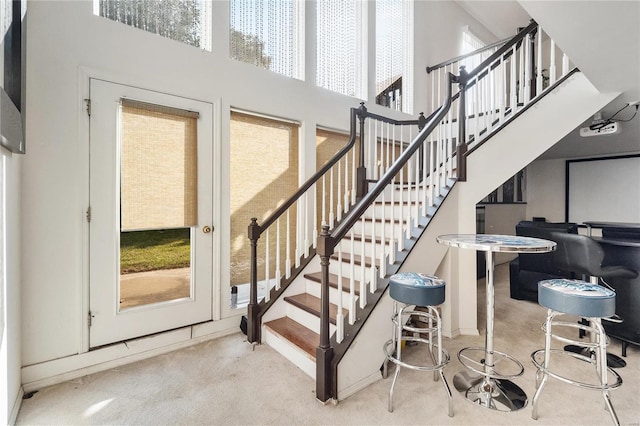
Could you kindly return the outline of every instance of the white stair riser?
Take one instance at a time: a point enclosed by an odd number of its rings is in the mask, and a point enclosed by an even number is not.
[[[316,367],[315,360],[297,346],[277,334],[272,332],[267,328],[263,326],[263,339],[268,345],[281,354],[308,375],[314,380],[316,375]]]
[[[360,275],[361,265],[354,262],[353,268],[353,272],[350,263],[345,261],[341,262],[334,258],[331,258],[329,268],[330,273],[337,275],[340,273],[339,269],[341,268],[341,273],[344,278],[351,278],[353,273],[353,276],[356,280],[360,280]],[[365,265],[366,270],[371,267],[369,266]],[[370,258],[368,260],[370,263]]]
[[[371,258],[374,254],[374,243],[370,242],[364,242],[364,253],[363,251],[362,244],[356,244],[353,251],[355,255],[365,256]],[[392,250],[397,250],[397,241],[395,244],[391,244],[387,241],[384,246],[380,243],[375,244],[375,257],[378,261],[382,250],[388,256],[390,255]],[[345,253],[350,251],[350,243],[346,243],[342,242],[341,245]]]
[[[387,203],[384,207],[384,216],[383,213],[383,205],[379,203],[375,204],[373,207],[368,209],[362,217],[368,218],[372,218],[375,212],[375,217],[378,218],[384,217],[391,218],[393,212],[394,219],[406,218],[408,213],[409,209],[415,210],[416,203],[412,203],[408,204],[405,202],[402,206],[398,200],[394,200],[394,205]]]
[[[320,283],[311,280],[307,280],[306,293],[319,298],[321,297],[321,287]],[[349,288],[345,285],[342,292],[342,300],[343,308],[348,308],[350,300]],[[337,289],[330,287],[329,295],[330,303],[338,305],[339,293]],[[360,284],[358,279],[354,280],[357,290]],[[355,298],[357,302],[358,297],[356,294]]]
[[[402,225],[398,216],[395,223],[385,222],[383,227],[382,221],[376,221],[374,226],[374,222],[370,220],[364,220],[364,232],[367,237],[372,236],[375,228],[375,234],[377,238],[381,238],[384,226],[384,233],[385,237],[389,238],[393,237],[397,239]],[[360,220],[354,225],[353,229],[356,235],[362,235],[362,221]],[[343,238],[342,243],[346,243],[349,245],[343,246],[344,248],[348,248],[350,243],[350,235],[348,234]],[[355,240],[353,245],[357,245],[359,241]],[[406,217],[404,223],[406,226]]]
[[[316,333],[320,334],[320,318],[317,316],[307,312],[287,302],[287,306],[286,310],[287,314],[286,316],[302,325]],[[330,335],[332,335],[335,331],[336,326],[330,323]]]

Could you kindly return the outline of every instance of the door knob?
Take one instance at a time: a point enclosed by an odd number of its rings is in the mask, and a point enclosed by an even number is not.
[[[213,228],[210,226],[204,226],[202,229],[203,233],[207,234],[211,232],[212,232]]]

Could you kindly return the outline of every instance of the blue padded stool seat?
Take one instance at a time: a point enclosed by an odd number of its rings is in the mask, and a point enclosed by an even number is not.
[[[436,306],[445,302],[445,281],[434,276],[411,272],[394,274],[390,278],[389,286],[391,298],[402,303],[420,306]]]
[[[538,284],[538,298],[539,304],[543,306],[558,312],[592,318],[605,318],[615,315],[615,292],[597,284],[593,284],[578,280],[562,279],[541,280]]]

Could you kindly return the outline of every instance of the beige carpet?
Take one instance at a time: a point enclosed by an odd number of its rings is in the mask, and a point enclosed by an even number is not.
[[[462,369],[455,355],[461,347],[484,345],[484,336],[463,336],[443,341],[453,358],[444,372],[454,393],[454,418],[447,417],[446,398],[441,383],[432,381],[432,374],[402,370],[396,389],[395,412],[387,412],[387,392],[392,380],[381,380],[336,405],[321,406],[315,399],[312,380],[266,345],[257,346],[253,352],[240,333],[164,355],[43,389],[24,401],[16,424],[149,424],[212,425],[301,424],[351,424],[374,425],[385,424],[530,425],[609,425],[611,421],[599,392],[575,387],[553,380],[549,381],[540,399],[538,421],[531,420],[531,401],[524,409],[509,413],[488,410],[468,402],[453,388],[453,376]],[[534,303],[509,299],[507,265],[500,265],[496,271],[496,310],[495,349],[513,355],[525,365],[525,374],[514,381],[532,398],[534,391],[534,369],[529,357],[533,350],[543,346],[543,337],[540,328],[546,310]],[[640,348],[633,346],[628,348],[627,367],[618,370],[624,380],[622,387],[611,392],[613,403],[622,425],[640,425]],[[484,287],[482,279],[479,284],[481,310],[479,324],[484,324]],[[620,355],[620,342],[612,341],[609,350]]]

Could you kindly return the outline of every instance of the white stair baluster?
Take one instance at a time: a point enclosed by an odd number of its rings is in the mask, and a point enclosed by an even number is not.
[[[309,240],[309,205],[308,198],[310,194],[310,190],[307,190],[304,195],[304,219],[304,244],[303,249],[305,258],[309,256],[310,241]]]
[[[349,300],[349,324],[353,325],[356,320],[356,308],[355,285],[355,259],[354,234],[354,230],[352,227],[350,238],[350,277]]]
[[[330,187],[329,210],[329,223],[330,229],[333,229],[334,225],[334,180],[333,175],[334,167],[331,167],[330,170],[330,180],[329,178],[330,184],[329,183]]]
[[[389,137],[389,123],[381,123],[381,129],[386,129],[386,137],[385,137],[383,132],[383,138],[385,138],[386,142],[386,159],[385,174],[388,169],[389,169],[390,165],[391,155],[391,141]]]
[[[525,85],[524,81],[525,77],[524,72],[525,65],[524,56],[524,46],[520,46],[519,53],[519,60],[520,68],[519,66],[518,89],[518,99],[521,104],[526,105],[524,94],[524,87]]]
[[[265,295],[264,299],[266,303],[270,301],[270,260],[270,249],[269,232],[268,228],[265,233],[266,234],[265,239],[265,291],[266,289]]]
[[[343,305],[342,298],[343,294],[342,271],[343,266],[342,259],[343,257],[342,252],[342,248],[341,244],[337,244],[338,252],[338,280],[337,287],[338,299],[336,319],[336,339],[339,344],[343,340],[344,326]]]
[[[375,265],[377,257],[376,242],[376,215],[374,206],[373,205],[368,208],[372,211],[371,240],[371,259],[372,263],[370,273],[370,290],[372,293],[376,291],[375,290],[377,282],[376,275],[376,267]]]
[[[491,66],[487,68],[488,72],[488,76],[489,80],[488,85],[488,97],[489,109],[490,109],[488,118],[489,122],[487,129],[487,135],[493,127],[495,119],[496,99],[495,93],[496,87],[495,76],[496,78],[496,70],[491,70]]]
[[[403,189],[404,179],[404,175],[406,171],[406,164],[400,172],[400,177],[399,184],[400,192],[399,196],[400,206],[400,210],[399,214],[400,222],[398,242],[398,250],[403,251],[404,249],[404,196]],[[404,144],[404,125],[400,129],[400,141]],[[396,192],[396,187],[392,184],[391,192]]]
[[[542,31],[540,27],[538,27],[538,31],[536,33],[537,52],[536,77],[536,94],[537,96],[541,94],[543,90],[543,85],[542,62]]]
[[[321,197],[322,209],[322,219],[321,226],[323,226],[327,224],[326,217],[326,174],[322,176],[322,193]]]
[[[348,212],[350,208],[350,200],[349,181],[350,183],[349,176],[349,151],[345,155],[345,161],[344,168],[345,172],[344,183],[344,213]],[[353,153],[355,156],[355,149]]]
[[[556,75],[557,71],[556,66],[556,53],[555,42],[554,40],[550,40],[550,56],[549,77],[550,79],[549,84],[552,85],[556,82]]]
[[[342,190],[341,167],[341,161],[338,161],[337,166],[337,204],[336,208],[337,214],[337,220],[340,221],[342,217]]]
[[[360,286],[359,298],[360,304],[360,308],[363,309],[366,307],[367,298],[366,297],[366,278],[365,274],[366,270],[365,241],[366,232],[364,219],[360,219],[361,223],[361,251]]]
[[[500,111],[499,116],[499,120],[500,124],[504,123],[505,119],[505,112],[507,101],[507,97],[506,99],[507,93],[506,86],[507,82],[506,77],[506,72],[504,60],[504,56],[501,56],[500,61],[500,74],[501,78],[500,81],[499,98],[500,102],[499,107]]]
[[[317,185],[315,182],[312,187],[313,201],[313,237],[313,249],[317,248],[318,225],[318,216],[317,193]]]
[[[375,148],[372,144],[371,130],[372,124],[371,118],[367,123],[367,130],[364,143],[363,142],[362,146],[367,146],[367,176],[369,179],[373,179],[375,174],[374,169],[376,162],[376,157]],[[364,136],[360,135],[360,139]]]
[[[479,140],[480,124],[480,120],[479,116],[480,112],[479,97],[479,82],[477,74],[474,80],[476,82],[472,88],[473,109],[472,113],[473,115],[474,143]],[[457,144],[463,143],[466,141],[463,139],[469,140],[469,135],[461,136],[463,135],[458,135],[458,140]]]
[[[372,172],[373,170],[372,177],[373,180],[377,180],[378,176],[379,166],[378,152],[377,133],[377,122],[371,119],[369,125],[370,123],[368,136],[370,141],[370,145],[374,154]],[[371,128],[373,125],[373,133],[371,133]],[[368,187],[367,190],[368,193]]]
[[[275,270],[275,287],[278,291],[281,287],[281,272],[280,268],[281,260],[280,254],[281,250],[280,239],[280,218],[278,218],[275,223],[276,229],[276,258],[275,263],[276,261]]]
[[[563,77],[568,74],[569,70],[569,59],[567,55],[563,53],[562,64],[562,75]]]
[[[531,62],[531,34],[527,34],[525,41],[524,52],[525,58],[524,83],[525,91],[524,93],[525,105],[528,104],[531,98],[531,66],[533,65]]]
[[[301,218],[301,214],[302,210],[300,207],[301,200],[299,199],[295,202],[296,208],[296,223],[295,246],[295,261],[294,263],[296,267],[300,267],[300,259],[302,254],[302,250],[301,248],[302,244],[301,239],[302,232],[305,228],[300,224]]]
[[[386,267],[386,231],[385,233],[387,215],[386,210],[386,203],[384,191],[381,195],[382,208],[381,219],[381,232],[380,255],[380,269],[379,267],[380,278],[384,278]]]
[[[356,192],[357,185],[356,180],[357,176],[356,159],[356,151],[354,148],[352,156],[352,176],[351,199],[351,205],[355,205],[356,201]],[[364,149],[365,143],[364,145],[364,140],[360,145],[361,149]]]
[[[287,209],[286,218],[286,247],[285,274],[285,278],[290,278],[291,274],[291,266],[290,249],[291,251],[290,242],[290,228],[291,230],[290,221],[290,209]]]
[[[516,52],[516,46],[514,45],[512,50],[512,54],[510,58],[510,95],[511,117],[517,112],[518,108],[517,102],[518,98],[517,91],[517,72],[516,67],[517,63]]]

